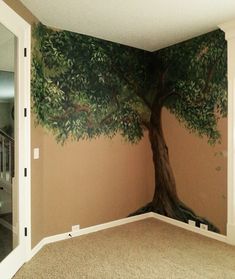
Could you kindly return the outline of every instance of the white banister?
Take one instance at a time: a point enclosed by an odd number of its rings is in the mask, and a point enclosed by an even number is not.
[[[7,170],[6,165],[6,152],[7,154],[6,148],[6,144],[4,136],[2,139],[2,154],[3,160],[2,158],[3,170],[3,177],[4,181],[7,181],[6,168]]]
[[[9,171],[9,175],[8,179],[11,184],[12,182],[12,145],[9,141],[9,145],[8,160]]]
[[[0,178],[2,178],[2,135],[0,135]]]
[[[3,184],[11,184],[12,180],[12,178],[14,175],[14,139],[9,136],[0,129],[0,179]]]

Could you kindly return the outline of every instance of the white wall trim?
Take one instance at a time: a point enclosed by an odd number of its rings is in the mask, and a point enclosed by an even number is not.
[[[195,227],[186,223],[170,218],[156,213],[151,213],[151,217],[155,218],[156,219],[167,223],[187,230],[213,239],[223,242],[228,243],[227,238],[227,236],[223,235],[213,232],[206,230],[204,230],[198,227]]]
[[[79,236],[95,232],[103,230],[110,228],[116,227],[122,225],[146,219],[153,216],[151,212],[149,213],[147,213],[130,217],[125,218],[109,222],[103,224],[97,225],[82,229],[76,232],[71,232],[72,237]]]
[[[17,58],[16,73],[17,71],[16,85],[17,93],[15,97],[16,108],[15,112],[16,116],[15,126],[16,124],[16,132],[15,136],[17,141],[16,152],[16,171],[18,178],[16,182],[19,186],[19,201],[20,205],[19,216],[20,221],[19,228],[20,229],[19,234],[22,241],[27,242],[28,250],[30,250],[29,243],[31,243],[30,232],[26,240],[24,236],[24,227],[30,227],[31,218],[30,217],[31,208],[30,199],[31,198],[30,191],[30,159],[31,155],[30,140],[31,135],[30,132],[30,94],[31,96],[30,87],[30,69],[31,61],[30,57],[31,49],[31,26],[5,3],[1,0],[0,1],[0,6],[4,13],[4,18],[1,14],[0,22],[16,36],[17,40]],[[27,57],[24,57],[24,48],[27,48]],[[24,176],[24,168],[27,168],[27,177]],[[27,108],[27,117],[24,116],[24,109]],[[20,208],[22,204],[23,208]]]
[[[47,237],[41,240],[31,251],[31,253],[27,260],[29,260],[35,255],[47,244],[56,242],[68,239],[75,237],[84,235],[96,232],[110,228],[116,227],[122,225],[145,219],[152,217],[152,213],[150,212],[151,213],[147,213],[140,215],[129,217],[113,221],[102,224],[96,225],[81,229],[75,232],[76,231],[72,231]]]
[[[31,199],[30,190],[30,112],[30,56],[31,34],[31,26],[4,2],[0,0],[0,22],[16,36],[17,40],[17,65],[16,86],[17,90],[16,99],[16,107],[15,111],[16,119],[15,123],[16,125],[16,132],[15,136],[17,142],[15,151],[16,165],[16,176],[18,180],[16,182],[19,187],[17,187],[18,193],[18,215],[19,221],[16,225],[19,230],[19,237],[20,243],[0,264],[0,274],[4,274],[4,279],[11,278],[14,273],[18,270],[27,259],[27,254],[31,253],[31,232],[30,228],[31,224],[30,211],[31,213],[30,197]],[[26,226],[28,229],[28,235],[26,238],[23,231]],[[27,108],[28,113],[28,117],[24,117],[24,108]],[[24,48],[27,48],[28,52],[27,57],[24,57]],[[27,177],[24,176],[24,168],[28,168]]]
[[[32,249],[30,254],[28,254],[28,256],[27,261],[31,260],[46,244],[50,244],[48,243],[46,243],[45,239],[47,238],[43,238],[37,245],[32,248],[34,249]]]
[[[235,224],[227,224],[227,233],[228,243],[232,245],[235,245]]]
[[[225,36],[227,41],[227,57],[228,70],[227,68],[228,76],[228,168],[227,175],[228,179],[227,186],[227,234],[228,240],[230,244],[235,245],[235,62],[234,64],[235,58],[235,20],[234,20],[220,25],[218,26],[225,32]]]
[[[43,239],[33,248],[29,257],[28,256],[28,261],[40,251],[45,245],[56,242],[88,234],[111,228],[130,223],[150,218],[154,218],[161,221],[165,222],[174,226],[179,227],[198,234],[223,242],[228,243],[227,236],[216,233],[209,231],[203,230],[197,227],[194,227],[186,223],[172,219],[162,215],[155,213],[151,212],[140,215],[134,216],[121,219],[98,225],[93,226],[81,229],[75,232],[72,231],[60,234],[47,237]]]

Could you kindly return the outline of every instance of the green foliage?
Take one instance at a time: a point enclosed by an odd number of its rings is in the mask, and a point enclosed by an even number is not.
[[[93,138],[102,134],[111,137],[119,131],[128,141],[137,142],[143,135],[142,121],[146,108],[141,111],[142,101],[138,94],[143,94],[145,86],[148,82],[147,75],[149,54],[143,51],[66,31],[54,31],[40,24],[34,28],[35,45],[33,55],[33,67],[32,90],[34,102],[34,109],[40,123],[53,131],[59,141],[63,141],[69,137],[77,140]]]
[[[76,140],[93,138],[104,135],[112,138],[118,131],[130,142],[138,142],[143,135],[143,126],[149,127],[150,116],[164,106],[172,112],[190,131],[207,137],[209,143],[214,143],[220,139],[220,135],[217,129],[217,122],[220,117],[226,116],[227,109],[226,44],[222,31],[216,31],[159,51],[151,53],[94,38],[65,31],[56,31],[39,24],[34,29],[34,43],[32,75],[32,90],[34,107],[39,123],[53,131],[59,141],[63,142],[69,137]]]
[[[158,51],[155,55],[155,62],[161,71],[167,71],[164,82],[166,90],[164,91],[165,99],[164,105],[192,132],[196,132],[200,136],[206,136],[210,145],[220,140],[220,135],[217,129],[218,118],[226,116],[227,112],[227,78],[226,74],[227,70],[227,50],[223,32],[218,30],[177,45]]]

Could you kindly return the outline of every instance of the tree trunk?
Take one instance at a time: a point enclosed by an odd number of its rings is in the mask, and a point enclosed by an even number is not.
[[[153,160],[155,172],[155,190],[152,202],[152,206],[155,212],[174,218],[178,218],[180,216],[177,216],[179,205],[179,199],[177,195],[176,186],[174,175],[170,164],[168,150],[164,137],[162,128],[161,113],[161,108],[151,114],[149,133],[149,137],[153,154]]]
[[[152,201],[146,205],[130,215],[131,216],[140,214],[148,212],[155,212],[166,216],[172,218],[188,223],[188,220],[192,220],[195,221],[197,226],[200,226],[200,223],[206,224],[208,225],[208,229],[215,232],[220,232],[215,226],[205,219],[198,216],[189,208],[181,202],[177,194],[175,178],[170,163],[169,157],[168,150],[164,137],[162,126],[162,118],[161,120],[162,108],[160,107],[154,110],[151,115],[149,130],[149,137],[151,145],[153,156],[153,160],[155,172],[155,189]]]

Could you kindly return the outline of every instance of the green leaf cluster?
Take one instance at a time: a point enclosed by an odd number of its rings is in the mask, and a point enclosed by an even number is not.
[[[182,122],[189,131],[208,138],[208,143],[213,144],[220,141],[220,134],[217,128],[217,124],[220,117],[225,117],[227,113],[227,47],[223,32],[219,30],[198,37],[172,47],[161,50],[155,53],[155,62],[157,66],[162,69],[167,69],[167,74],[164,82],[166,89],[164,93],[166,97],[164,105]],[[168,96],[166,95],[171,92]]]
[[[58,141],[63,142],[69,138],[76,140],[94,138],[103,135],[112,137],[119,132],[124,138],[133,143],[138,142],[143,135],[144,126],[148,128],[150,117],[154,112],[156,101],[170,110],[189,130],[207,138],[210,143],[218,141],[220,137],[217,127],[218,118],[226,115],[227,110],[226,45],[222,31],[215,31],[180,44],[152,53],[87,36],[65,31],[50,29],[40,23],[34,27],[34,41],[32,65],[32,84],[33,106],[39,123],[52,131],[55,135]]]
[[[141,100],[134,92],[142,92],[145,86],[148,67],[149,54],[139,50],[108,42],[91,37],[65,31],[56,31],[39,24],[34,29],[34,34],[35,42],[33,54],[33,62],[32,89],[34,104],[34,109],[38,118],[39,123],[53,131],[59,141],[63,141],[70,137],[77,140],[94,138],[103,134],[110,137],[114,136],[117,132],[121,133],[126,139],[132,142],[137,142],[143,135],[141,120],[142,120],[141,114],[146,112],[139,109]]]

